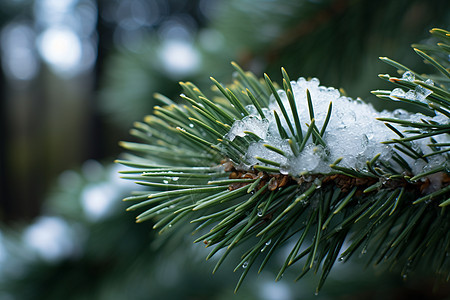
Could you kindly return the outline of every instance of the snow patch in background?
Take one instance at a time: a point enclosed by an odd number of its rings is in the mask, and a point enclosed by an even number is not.
[[[22,237],[25,245],[32,249],[41,258],[49,262],[55,262],[72,256],[78,252],[81,248],[80,243],[75,237],[78,236],[75,229],[68,224],[62,217],[44,216],[39,218],[23,232],[23,236]]]

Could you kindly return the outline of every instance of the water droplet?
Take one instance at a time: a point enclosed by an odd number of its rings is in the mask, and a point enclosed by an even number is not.
[[[343,257],[339,257],[338,260],[340,262],[341,262],[345,259]]]
[[[313,294],[316,296],[318,296],[319,292],[317,291]]]
[[[189,125],[190,128],[193,128],[194,126],[193,122],[192,124],[191,122]]]
[[[317,177],[314,181],[315,186],[316,184],[316,189],[319,189],[321,186],[321,180],[318,178]]]
[[[257,214],[258,217],[262,217],[263,215],[263,211],[260,209],[258,209]]]
[[[288,175],[289,173],[289,166],[283,165],[279,168],[280,173],[284,175]]]
[[[244,268],[244,269],[248,267],[248,262],[247,261],[242,264],[242,268]]]
[[[402,277],[403,279],[407,279],[407,274],[403,274]]]
[[[168,227],[171,228],[172,226],[172,224],[169,224]]]
[[[403,74],[402,79],[405,80],[409,81],[413,81],[415,80],[415,76],[412,72],[408,71],[407,71]]]
[[[170,182],[167,180],[163,180],[163,183],[168,184]]]
[[[172,180],[174,181],[178,181],[179,179],[179,177],[173,177]]]
[[[270,245],[271,241],[271,239],[270,239],[264,244],[266,245]]]

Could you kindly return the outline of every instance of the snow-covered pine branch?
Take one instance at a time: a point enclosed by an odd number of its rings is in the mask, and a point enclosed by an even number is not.
[[[149,188],[137,192],[124,200],[135,202],[128,210],[145,209],[137,218],[138,223],[151,219],[162,232],[192,225],[192,230],[200,234],[196,241],[213,248],[208,258],[224,250],[214,270],[218,268],[231,251],[242,251],[242,259],[236,263],[236,270],[243,267],[237,290],[252,266],[258,264],[260,272],[276,251],[284,247],[284,261],[276,278],[280,279],[287,268],[299,263],[299,279],[310,270],[321,271],[318,289],[322,286],[334,263],[339,260],[346,260],[358,251],[368,254],[368,261],[377,264],[385,261],[391,267],[398,267],[404,277],[415,268],[424,267],[448,280],[450,272],[449,249],[450,243],[448,210],[450,191],[449,167],[450,95],[446,70],[436,59],[430,58],[441,75],[420,75],[393,61],[383,58],[404,73],[402,78],[380,76],[405,90],[375,91],[376,95],[390,100],[398,100],[420,106],[426,114],[411,113],[401,110],[378,112],[368,104],[342,96],[337,89],[320,86],[317,79],[291,81],[283,69],[283,84],[277,86],[268,78],[258,79],[235,64],[237,81],[225,86],[212,79],[216,87],[213,95],[207,96],[191,83],[182,83],[184,106],[160,95],[155,96],[165,105],[155,107],[155,113],[136,125],[131,133],[142,141],[138,143],[123,142],[121,146],[136,153],[118,161],[132,168],[123,172],[125,177]],[[439,29],[432,32],[449,44],[449,37]]]

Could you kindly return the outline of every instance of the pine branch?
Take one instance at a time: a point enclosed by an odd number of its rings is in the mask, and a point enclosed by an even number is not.
[[[367,263],[382,263],[399,268],[403,276],[422,266],[448,280],[450,275],[448,255],[450,243],[448,213],[445,206],[450,204],[449,166],[450,100],[446,68],[440,59],[426,49],[415,51],[441,73],[431,80],[429,75],[420,75],[389,59],[382,59],[404,72],[402,79],[384,75],[380,77],[409,90],[377,91],[373,93],[383,98],[418,105],[435,117],[401,111],[377,113],[367,105],[340,95],[338,90],[319,86],[318,79],[291,81],[283,68],[283,85],[274,84],[266,74],[261,80],[232,63],[238,74],[233,84],[225,86],[213,79],[214,87],[212,96],[207,96],[191,83],[182,83],[186,105],[178,105],[166,100],[169,105],[155,108],[155,113],[130,132],[143,143],[121,143],[125,148],[137,154],[133,159],[119,161],[136,169],[124,172],[124,177],[148,187],[148,191],[125,200],[138,202],[128,210],[145,209],[137,218],[137,223],[153,218],[160,233],[176,227],[185,227],[187,222],[194,224],[200,236],[195,240],[213,248],[208,259],[222,249],[226,250],[213,271],[219,267],[230,252],[244,249],[241,261],[237,263],[236,270],[243,266],[243,273],[237,285],[237,290],[252,267],[257,264],[260,273],[276,251],[284,247],[291,247],[276,279],[280,279],[287,268],[300,263],[298,280],[309,271],[321,272],[317,290],[321,288],[336,260],[347,260],[358,252],[371,254]],[[448,45],[448,32],[436,29],[431,32],[444,40],[438,48],[445,52]],[[376,116],[387,125],[386,130],[379,121],[372,122],[368,116]]]

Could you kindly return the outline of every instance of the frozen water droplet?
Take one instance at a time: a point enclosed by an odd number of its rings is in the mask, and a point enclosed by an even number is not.
[[[409,114],[406,110],[401,109],[397,109],[393,111],[393,113],[394,117],[399,118],[405,119],[406,118],[410,115]]]
[[[405,95],[404,97],[407,99],[411,100],[415,100],[416,96],[415,98],[415,92],[411,90],[409,90]]]
[[[320,83],[319,79],[317,78],[312,78],[310,81],[311,86],[316,87],[318,87]]]
[[[403,98],[405,96],[405,92],[400,88],[395,88],[395,89],[391,91],[390,96],[391,99],[396,101],[400,100],[396,98]]]
[[[173,177],[172,180],[174,181],[178,181],[179,179],[179,177]]]
[[[163,183],[168,184],[170,182],[167,180],[163,180]]]
[[[403,74],[402,79],[405,80],[410,81],[414,81],[415,77],[415,76],[412,72],[408,71],[407,71]]]
[[[244,269],[248,267],[248,262],[247,261],[243,263],[242,266]]]
[[[434,82],[430,79],[427,79],[425,82],[426,84],[434,86]]]
[[[260,118],[254,115],[249,115],[240,120],[235,121],[232,126],[229,132],[224,136],[231,141],[232,141],[238,136],[242,137],[246,136],[245,131],[250,131],[259,137],[263,139],[266,137],[267,132],[269,125],[269,121],[266,119],[261,120]]]
[[[417,85],[415,89],[415,96],[416,100],[421,102],[425,102],[426,97],[432,93],[432,91],[423,87],[419,85]]]

